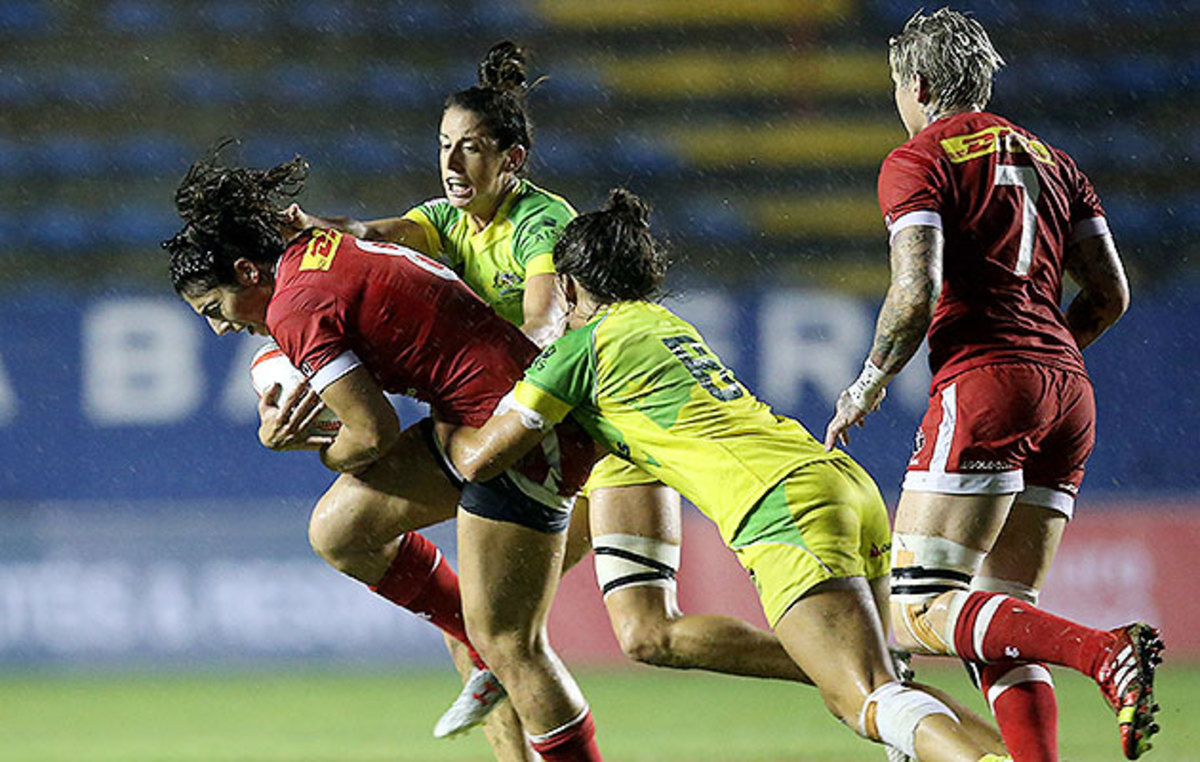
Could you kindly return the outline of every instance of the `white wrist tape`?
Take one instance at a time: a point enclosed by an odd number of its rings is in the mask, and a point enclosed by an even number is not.
[[[872,363],[871,358],[867,358],[860,376],[845,390],[854,404],[862,410],[869,412],[874,409],[883,396],[887,385],[895,374],[887,374]]]

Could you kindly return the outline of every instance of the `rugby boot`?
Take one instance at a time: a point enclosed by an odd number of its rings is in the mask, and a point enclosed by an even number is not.
[[[505,690],[491,670],[473,668],[457,698],[436,723],[433,732],[435,738],[445,738],[464,733],[482,722],[486,717],[507,695]]]
[[[1155,713],[1160,709],[1153,696],[1153,684],[1156,668],[1162,661],[1161,653],[1164,645],[1156,629],[1144,623],[1135,623],[1110,631],[1119,638],[1097,671],[1095,678],[1105,698],[1116,714],[1122,750],[1127,759],[1135,760],[1151,748],[1150,737],[1160,729],[1155,721]]]

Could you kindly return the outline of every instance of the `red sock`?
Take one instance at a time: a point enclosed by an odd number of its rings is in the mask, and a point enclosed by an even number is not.
[[[547,762],[602,762],[602,758],[594,739],[595,727],[590,710],[586,709],[579,717],[566,725],[542,735],[530,736],[531,747]]]
[[[1058,762],[1057,741],[1057,703],[1049,672],[1044,665],[1036,663],[983,664],[979,670],[980,686],[996,719],[1005,744],[1015,762]]]
[[[975,662],[991,662],[1038,661],[1069,667],[1094,678],[1097,668],[1118,640],[1112,633],[1083,626],[1040,610],[1025,602],[997,593],[973,592],[969,596],[955,623],[954,642],[956,651],[962,658]]]
[[[402,536],[396,556],[381,580],[370,588],[379,595],[431,622],[443,631],[466,645],[473,663],[480,668],[485,668],[484,663],[467,638],[462,616],[462,608],[457,576],[445,561],[438,547],[414,531]]]

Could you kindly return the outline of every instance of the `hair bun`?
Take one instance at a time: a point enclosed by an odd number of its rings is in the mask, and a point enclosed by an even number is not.
[[[619,215],[631,218],[639,225],[649,227],[649,220],[650,206],[638,196],[625,188],[613,188],[610,192],[606,210]]]
[[[478,70],[480,86],[497,90],[523,92],[527,83],[525,55],[522,49],[512,42],[506,40],[493,45],[480,64]]]

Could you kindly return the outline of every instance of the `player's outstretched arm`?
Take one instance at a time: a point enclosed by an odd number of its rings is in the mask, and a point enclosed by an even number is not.
[[[943,240],[941,231],[933,226],[913,225],[902,229],[895,234],[890,247],[891,282],[877,321],[873,345],[859,378],[839,395],[834,415],[826,429],[825,446],[828,451],[839,443],[848,444],[848,429],[855,424],[861,426],[866,415],[878,408],[884,397],[887,383],[902,369],[917,351],[930,325],[941,290]]]
[[[293,203],[284,212],[292,224],[302,230],[312,227],[331,228],[365,240],[382,241],[399,244],[428,255],[430,254],[427,237],[420,225],[411,220],[400,217],[393,217],[364,221],[348,217],[325,217],[313,215],[306,212],[297,204]]]
[[[1122,263],[1111,235],[1105,233],[1072,242],[1067,248],[1064,266],[1067,273],[1079,285],[1080,290],[1066,311],[1067,323],[1081,351],[1093,343],[1124,314],[1130,303],[1129,286]]]

